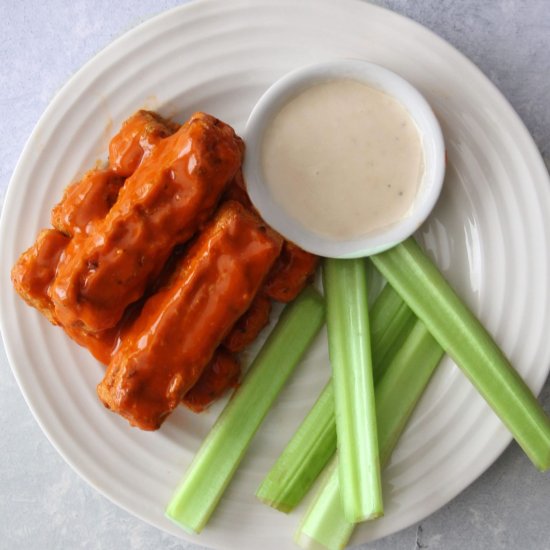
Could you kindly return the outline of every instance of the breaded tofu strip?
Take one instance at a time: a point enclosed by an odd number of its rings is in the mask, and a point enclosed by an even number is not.
[[[258,294],[250,307],[238,321],[223,342],[225,348],[234,353],[242,351],[255,340],[261,331],[268,325],[271,309],[271,299],[285,303],[294,300],[301,291],[311,279],[319,263],[318,257],[303,250],[289,241],[285,241],[280,255]]]
[[[49,287],[54,278],[59,260],[71,239],[55,229],[47,229],[40,232],[34,244],[19,257],[11,272],[12,281],[17,292],[27,303],[38,310],[54,325],[61,325],[55,315],[53,305],[48,294]],[[112,329],[108,331],[92,335],[85,333],[77,328],[68,328],[62,327],[71,338],[81,345],[85,347],[100,361],[106,364],[109,362],[112,350],[119,331]]]
[[[124,178],[118,175],[110,169],[95,169],[87,172],[81,180],[71,184],[65,190],[61,201],[52,209],[51,216],[52,227],[69,236],[81,234],[89,234],[92,230],[94,222],[105,217],[116,201],[120,190],[124,182]]]
[[[70,241],[70,237],[54,229],[45,229],[40,232],[34,244],[20,255],[11,272],[11,279],[16,291],[30,306],[35,308],[43,314],[54,326],[59,324],[54,312],[52,303],[48,293],[49,287],[54,278],[60,257]]]
[[[126,333],[119,348],[114,354],[103,380],[98,386],[98,395],[106,406],[126,418],[132,425],[148,430],[157,429],[166,417],[179,404],[183,397],[198,381],[219,345],[240,316],[247,310],[280,251],[282,239],[256,216],[234,201],[228,201],[218,211],[182,259],[168,285],[162,288],[146,302],[140,315]]]
[[[126,178],[133,174],[144,158],[150,155],[153,148],[163,139],[173,134],[180,127],[176,124],[153,112],[140,110],[124,122],[120,130],[111,140],[109,146],[109,167],[118,175]]]
[[[218,349],[212,360],[207,366],[195,385],[184,395],[182,402],[186,407],[195,412],[202,412],[212,403],[221,397],[228,390],[237,386],[240,378],[241,370],[240,363],[234,355],[223,349]]]
[[[258,294],[250,307],[238,321],[223,342],[225,348],[234,353],[241,352],[254,341],[262,330],[268,325],[271,309],[271,299],[285,303],[294,300],[301,291],[311,279],[319,263],[318,257],[303,250],[289,241],[285,241],[280,255]]]
[[[140,110],[124,122],[120,130],[112,139],[109,146],[110,156],[110,166],[106,168],[94,169],[87,172],[81,180],[67,187],[61,201],[52,209],[51,220],[53,227],[70,236],[81,233],[91,233],[92,221],[104,218],[116,201],[120,190],[126,178],[133,174],[142,161],[161,140],[171,135],[178,129],[178,125],[167,120],[152,112]]]
[[[228,350],[234,353],[241,352],[256,339],[259,334],[268,324],[272,307],[270,299],[261,289],[254,299],[249,308],[234,326],[224,340],[222,345]]]
[[[310,253],[305,251],[296,245],[289,241],[285,241],[281,254],[276,263],[272,271],[268,276],[264,285],[264,290],[267,296],[276,301],[287,303],[295,299],[300,292],[312,278],[319,263],[319,257]]]
[[[98,332],[115,326],[121,318],[127,306],[141,297],[160,272],[175,245],[187,241],[207,220],[214,210],[223,191],[241,165],[243,145],[231,127],[207,114],[197,113],[173,135],[159,143],[126,181],[115,204],[104,219],[97,223],[92,234],[73,238],[61,260],[50,293],[57,317],[66,326],[80,326],[88,332]]]

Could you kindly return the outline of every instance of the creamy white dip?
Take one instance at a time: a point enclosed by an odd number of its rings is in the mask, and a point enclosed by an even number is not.
[[[265,181],[273,197],[287,213],[309,230],[334,239],[346,239],[360,236],[388,226],[407,216],[415,199],[424,170],[423,151],[420,135],[415,123],[403,105],[387,94],[355,80],[335,80],[313,86],[289,101],[274,117],[265,134],[262,146],[262,165]]]

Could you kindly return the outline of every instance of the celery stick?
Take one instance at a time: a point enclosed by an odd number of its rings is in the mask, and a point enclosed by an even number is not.
[[[331,550],[344,548],[353,531],[355,524],[348,522],[344,516],[341,503],[338,470],[338,458],[336,453],[332,461],[323,474],[320,487],[302,520],[294,537],[296,543],[302,548],[313,549],[327,548]]]
[[[228,403],[205,439],[166,510],[166,515],[186,530],[197,533],[202,530],[213,512],[245,453],[253,437],[284,384],[322,326],[324,319],[324,305],[322,297],[312,288],[306,288],[295,301],[286,307],[275,327],[255,359],[242,384]]]
[[[286,447],[262,482],[256,493],[259,500],[272,507],[286,513],[291,512],[304,496],[336,450],[336,427],[334,411],[334,387],[331,380],[327,384],[314,405]]]
[[[367,297],[367,272],[365,259],[342,260],[338,259],[325,259],[323,266],[323,280],[327,310],[327,325],[329,352],[333,376],[335,403],[340,484],[345,514],[349,521],[356,522],[377,517],[383,514],[381,482],[376,424]]]
[[[449,285],[438,270],[413,239],[409,239],[387,251],[371,257],[374,264],[423,322],[440,344],[462,370],[506,426],[537,468],[544,471],[550,468],[550,420],[530,390],[499,348],[490,335]]]
[[[387,463],[404,428],[444,352],[420,320],[417,320],[412,330],[376,387],[376,410],[378,429],[380,459],[382,466]],[[339,550],[345,548],[355,526],[345,518],[340,497],[339,482],[337,472],[334,466],[328,472],[320,489],[302,520],[295,537],[297,543],[304,548],[323,547],[332,550]]]
[[[334,391],[332,381],[330,379],[313,407],[260,485],[256,494],[261,501],[283,512],[290,512],[302,499],[336,450],[336,429],[334,409]],[[389,365],[388,357],[396,355],[389,352],[393,346],[398,351],[417,318],[390,285],[386,285],[372,306],[370,320],[373,367],[375,386]]]
[[[444,355],[444,351],[420,320],[416,320],[412,329],[376,388],[376,405],[377,423],[379,434],[379,448],[381,465],[385,465],[388,461],[406,424],[436,367]]]

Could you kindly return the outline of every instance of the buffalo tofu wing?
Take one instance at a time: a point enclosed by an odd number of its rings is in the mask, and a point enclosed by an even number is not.
[[[54,325],[61,325],[70,338],[89,350],[95,358],[104,363],[108,363],[119,332],[118,328],[95,334],[89,334],[76,327],[63,327],[55,315],[54,309],[48,293],[49,288],[54,278],[58,263],[70,240],[65,234],[53,229],[48,229],[40,232],[34,244],[19,257],[11,272],[12,281],[17,292],[28,304],[35,308],[41,313]]]
[[[259,334],[268,324],[272,307],[270,299],[260,290],[246,312],[237,322],[223,341],[223,346],[228,350],[234,353],[241,352],[256,339]]]
[[[52,227],[69,236],[80,234],[88,234],[92,232],[94,222],[104,218],[116,201],[120,190],[124,182],[124,178],[116,174],[110,169],[95,169],[86,173],[82,179],[68,186],[65,190],[61,201],[52,209],[51,216]]]
[[[68,236],[54,229],[45,229],[40,232],[35,242],[31,247],[21,254],[11,272],[12,283],[20,296],[31,306],[37,309],[53,324],[59,324],[55,315],[52,302],[48,294],[49,287],[54,278],[59,260],[70,240]]]
[[[178,129],[178,125],[161,117],[156,113],[144,110],[140,110],[125,121],[119,131],[111,140],[109,146],[109,164],[113,172],[123,177],[128,177],[134,173],[144,158],[150,155],[153,148],[163,139],[173,134]]]
[[[197,113],[173,135],[162,140],[126,181],[119,194],[118,199],[105,218],[97,223],[90,235],[75,236],[69,244],[58,267],[56,277],[50,288],[50,294],[58,318],[66,326],[80,326],[88,332],[98,332],[115,326],[120,320],[127,306],[139,299],[157,277],[175,245],[185,242],[208,220],[214,210],[223,191],[241,165],[243,149],[242,142],[228,125],[209,115]]]
[[[195,384],[184,396],[182,402],[186,407],[195,412],[202,412],[212,403],[221,397],[228,390],[237,386],[241,375],[241,367],[239,361],[234,355],[223,349],[218,349],[212,360],[207,366],[198,380]]]
[[[303,250],[296,245],[289,241],[285,241],[282,252],[275,265],[272,271],[267,278],[264,286],[264,290],[267,296],[276,301],[287,303],[295,299],[300,292],[313,277],[316,269],[319,263],[319,257]]]
[[[185,394],[196,384],[218,347],[235,323],[249,307],[269,270],[280,253],[282,239],[254,214],[246,210],[238,202],[228,201],[219,210],[181,260],[169,282],[146,302],[140,315],[126,333],[118,350],[114,353],[103,380],[98,386],[99,397],[106,406],[126,418],[131,424],[147,430],[157,429],[166,417],[180,402]]]
[[[144,158],[150,155],[153,149],[165,138],[171,135],[178,129],[178,125],[161,117],[155,113],[141,109],[125,121],[119,131],[111,140],[109,146],[109,167],[94,169],[87,172],[81,180],[67,187],[61,201],[52,209],[51,220],[53,227],[70,236],[80,233],[90,233],[93,227],[91,222],[105,217],[117,199],[120,189],[126,178],[133,174]]]

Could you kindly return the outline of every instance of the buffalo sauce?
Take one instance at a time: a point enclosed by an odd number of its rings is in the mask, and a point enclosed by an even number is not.
[[[61,201],[51,211],[51,222],[54,227],[67,235],[72,236],[79,234],[88,234],[92,232],[94,223],[106,216],[117,199],[120,190],[125,179],[108,168],[106,169],[95,169],[87,172],[81,180],[72,184],[66,188]]]
[[[30,305],[42,313],[52,324],[59,325],[64,329],[68,336],[80,345],[86,347],[96,359],[105,364],[109,362],[112,350],[118,338],[120,327],[96,334],[89,334],[85,332],[78,326],[63,326],[56,317],[48,292],[56,271],[58,263],[70,240],[68,236],[54,229],[49,229],[41,231],[35,243],[19,257],[11,272],[12,281],[19,295]]]
[[[294,300],[301,291],[312,278],[315,271],[319,263],[319,257],[303,250],[289,241],[285,241],[281,254],[266,280],[264,286],[264,290],[267,296],[273,300],[285,303]]]
[[[156,429],[199,379],[224,337],[248,308],[279,253],[282,245],[282,238],[268,227],[256,216],[234,201],[227,201],[219,210],[182,259],[169,283],[148,299],[141,313],[125,335],[120,347],[114,354],[103,380],[98,386],[99,397],[107,407],[127,418],[131,424],[147,430]]]
[[[128,177],[136,171],[142,160],[150,155],[154,147],[163,139],[171,135],[178,129],[178,125],[168,120],[164,119],[154,112],[140,110],[124,122],[120,130],[111,140],[109,146],[109,166],[117,174],[124,177]]]
[[[240,364],[237,358],[232,354],[222,348],[215,353],[214,357],[195,384],[184,396],[182,402],[185,406],[195,412],[202,412],[213,402],[221,397],[229,389],[238,385],[241,372]]]
[[[58,318],[65,326],[80,324],[87,332],[98,332],[115,326],[120,320],[127,306],[140,298],[158,275],[175,245],[187,241],[210,217],[224,189],[241,165],[243,148],[242,142],[230,127],[209,115],[197,113],[173,135],[162,140],[126,181],[116,202],[105,218],[99,221],[90,235],[73,237],[58,267],[56,277],[50,288],[50,294]]]
[[[249,308],[233,327],[223,342],[223,346],[228,350],[234,353],[237,353],[242,351],[255,340],[259,333],[268,325],[270,314],[272,308],[271,301],[261,289],[254,299]]]
[[[45,229],[40,232],[34,244],[28,249],[22,253],[13,267],[11,273],[12,282],[17,292],[28,304],[37,309],[55,325],[59,324],[54,312],[53,307],[48,291],[55,274],[59,260],[70,240],[68,236],[54,229]]]
[[[60,202],[51,211],[51,221],[54,229],[42,230],[33,245],[21,255],[12,270],[12,279],[15,289],[27,303],[38,310],[51,322],[62,327],[70,338],[88,349],[96,359],[105,364],[109,362],[114,347],[118,344],[122,327],[130,322],[135,315],[139,306],[135,304],[125,312],[123,320],[114,327],[97,333],[87,333],[78,323],[63,325],[56,315],[49,291],[56,274],[59,263],[73,236],[92,233],[96,223],[105,217],[116,201],[125,180],[121,173],[128,177],[134,172],[144,156],[148,156],[161,139],[173,133],[178,126],[152,113],[141,110],[126,121],[110,143],[112,167],[89,170],[83,178],[67,187]]]

